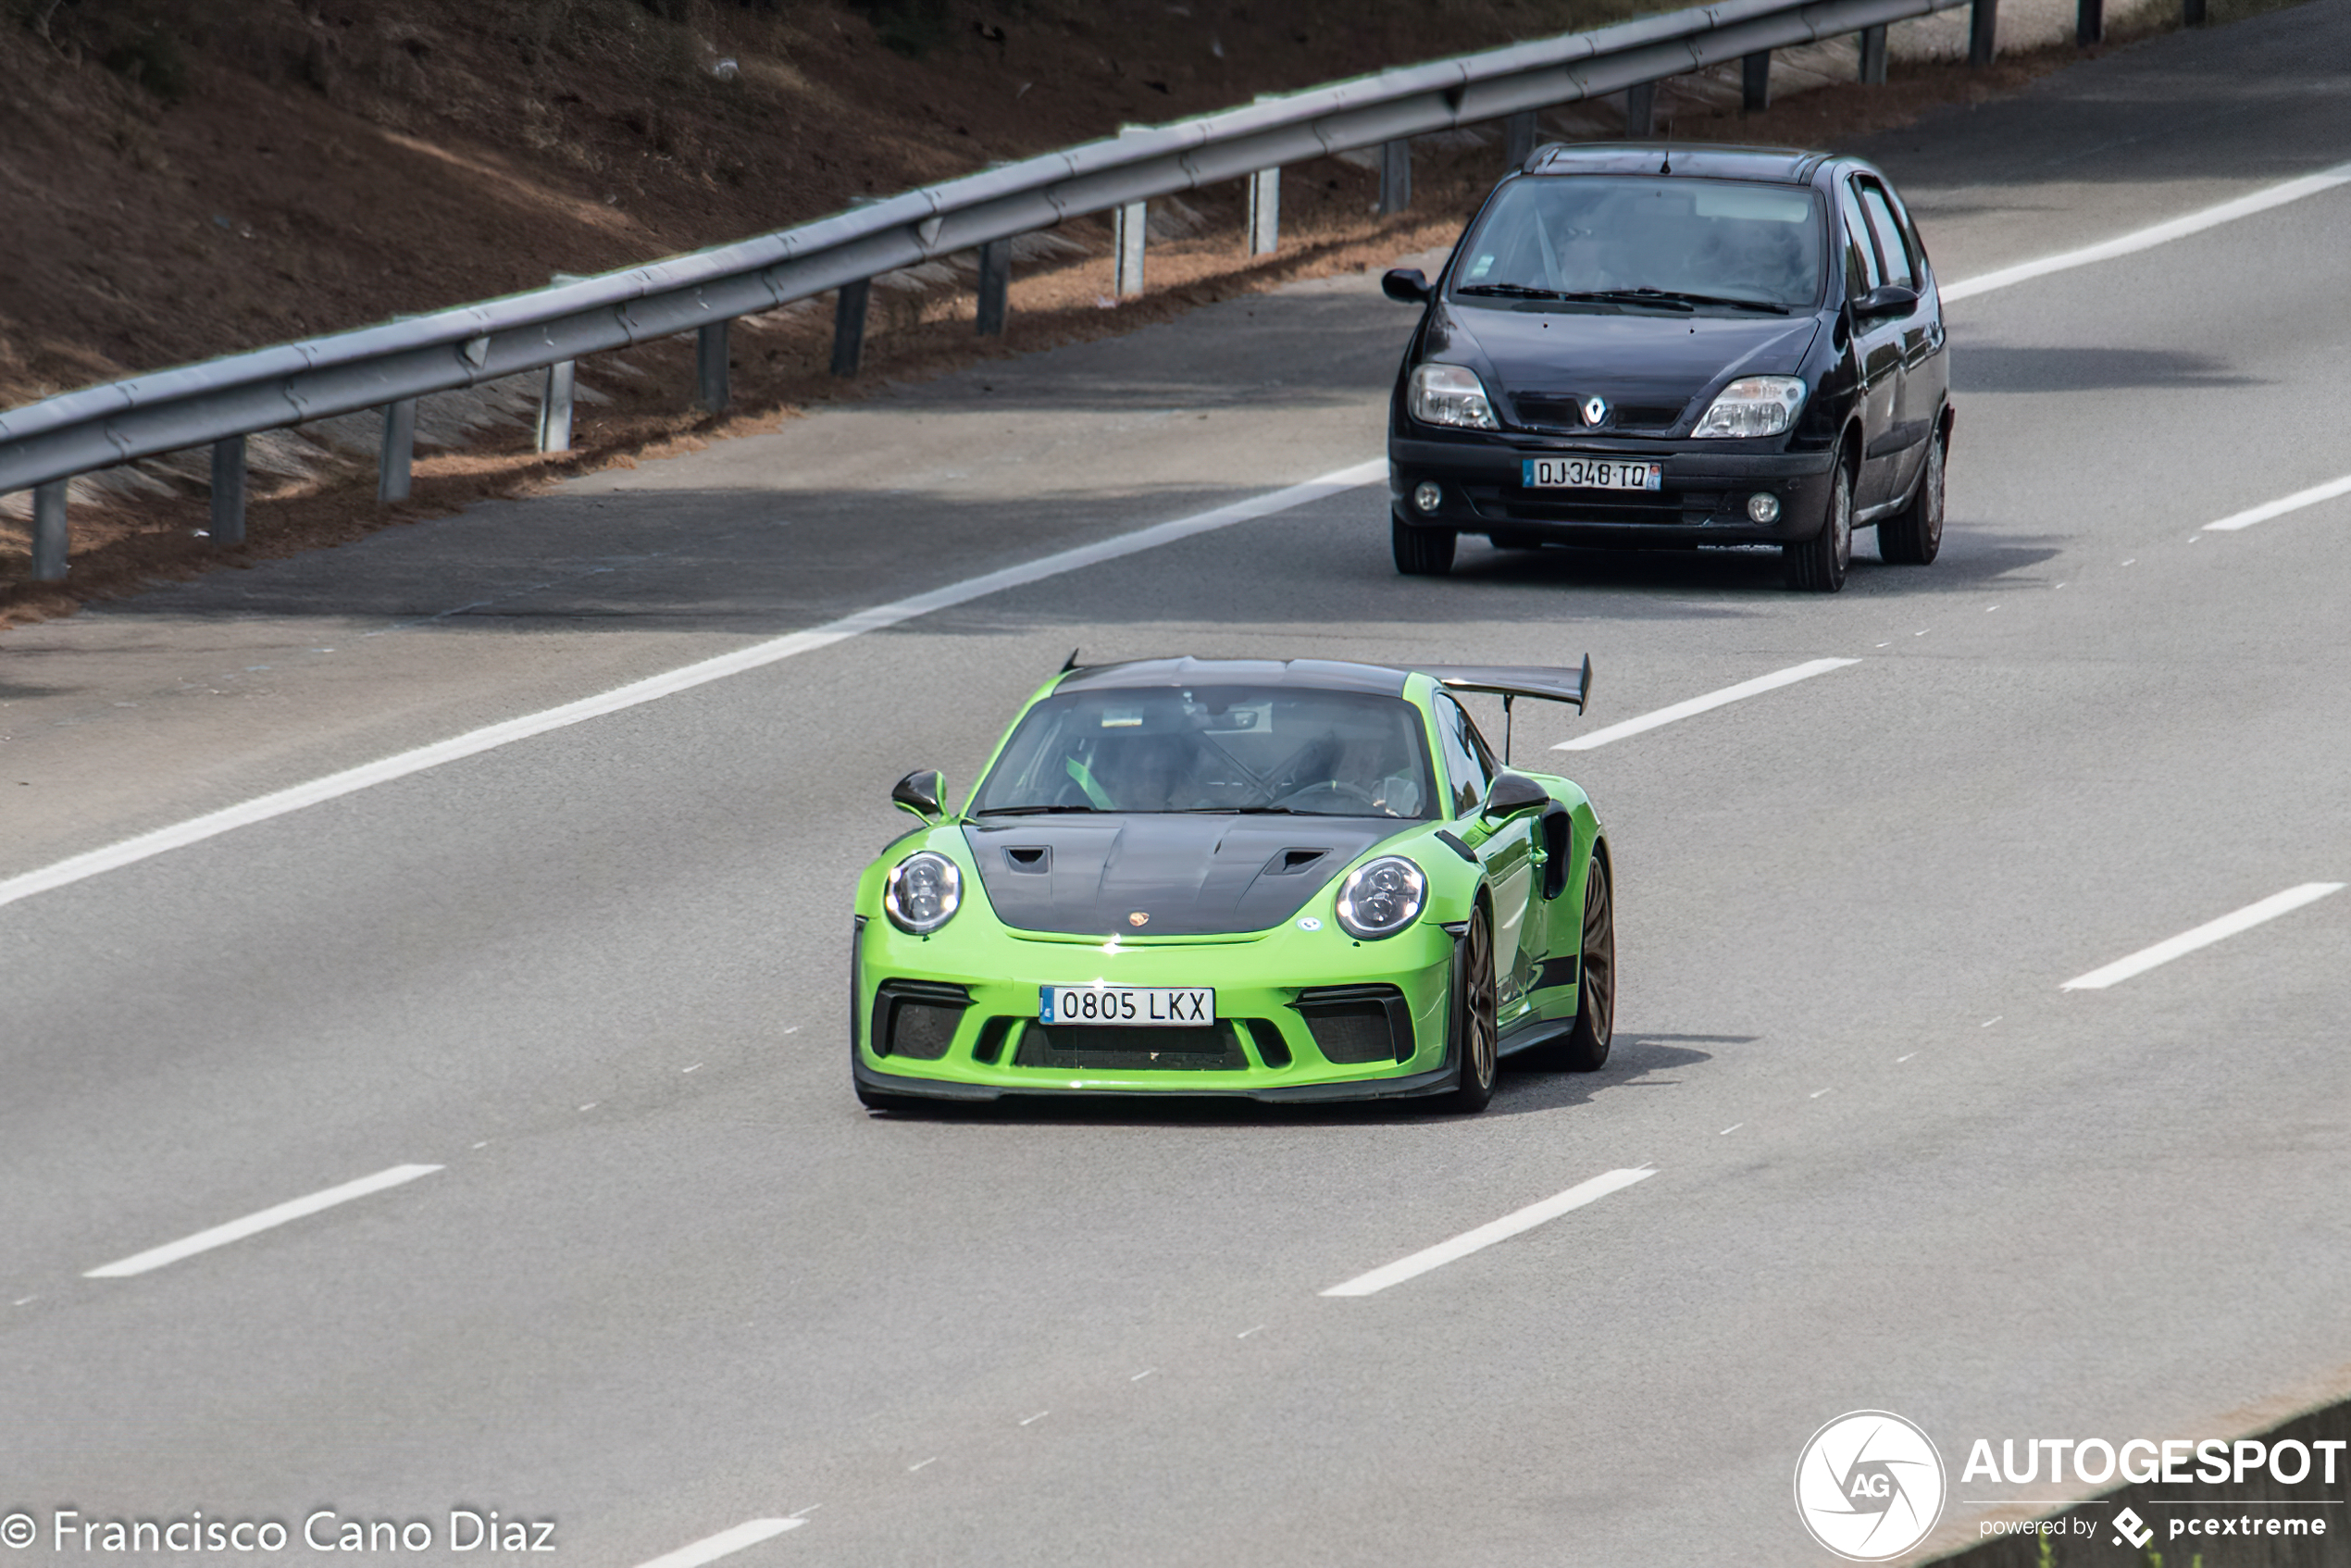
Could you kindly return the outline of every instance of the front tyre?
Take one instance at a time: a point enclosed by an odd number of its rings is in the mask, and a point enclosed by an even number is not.
[[[1827,508],[1821,529],[1811,539],[1782,545],[1784,575],[1787,588],[1804,591],[1833,593],[1841,590],[1851,556],[1852,536],[1852,479],[1849,467],[1840,458],[1836,465]]]
[[[1458,1087],[1446,1103],[1449,1109],[1466,1114],[1484,1110],[1493,1096],[1498,1072],[1499,1046],[1499,1006],[1490,916],[1483,902],[1474,908],[1457,957],[1451,1026],[1459,1069]]]
[[[1559,1063],[1570,1070],[1586,1072],[1599,1069],[1607,1060],[1611,1047],[1616,986],[1616,971],[1611,885],[1605,860],[1596,852],[1590,861],[1584,901],[1578,978],[1578,1009],[1574,1027],[1558,1053]]]
[[[1391,513],[1391,542],[1395,566],[1400,574],[1411,576],[1443,576],[1449,574],[1455,557],[1457,536],[1451,529],[1417,528],[1407,523],[1400,515]]]
[[[1936,558],[1943,531],[1945,510],[1945,475],[1948,439],[1947,431],[1938,430],[1931,442],[1924,467],[1911,501],[1900,513],[1877,525],[1880,559],[1892,564],[1930,564]]]

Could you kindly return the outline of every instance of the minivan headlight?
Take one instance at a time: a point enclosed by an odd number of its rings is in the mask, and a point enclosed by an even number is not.
[[[1496,429],[1499,428],[1486,391],[1476,374],[1466,367],[1425,362],[1414,368],[1410,379],[1409,409],[1414,418],[1424,423],[1480,429]]]
[[[1737,379],[1724,388],[1693,430],[1694,437],[1747,438],[1776,435],[1790,429],[1808,392],[1802,378],[1763,376]]]
[[[892,923],[912,935],[928,935],[944,926],[960,908],[961,874],[954,863],[936,852],[923,851],[907,857],[889,872],[882,893],[882,903]]]

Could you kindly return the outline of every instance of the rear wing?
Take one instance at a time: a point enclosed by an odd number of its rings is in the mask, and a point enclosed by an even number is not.
[[[1504,764],[1509,764],[1511,706],[1516,698],[1526,697],[1574,704],[1580,716],[1585,712],[1592,677],[1591,663],[1587,653],[1579,670],[1543,666],[1414,666],[1448,690],[1501,695],[1505,717]]]

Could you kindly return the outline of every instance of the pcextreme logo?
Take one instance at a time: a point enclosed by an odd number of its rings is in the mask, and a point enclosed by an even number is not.
[[[1821,1546],[1847,1561],[1872,1562],[1897,1557],[1923,1540],[1938,1521],[1946,1500],[1946,1473],[1938,1450],[1922,1431],[1903,1417],[1881,1411],[1858,1411],[1828,1422],[1805,1444],[1795,1472],[1795,1498],[1799,1520]]]

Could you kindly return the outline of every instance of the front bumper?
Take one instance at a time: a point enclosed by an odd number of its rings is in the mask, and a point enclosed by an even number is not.
[[[1569,544],[1630,547],[1799,541],[1816,535],[1826,514],[1835,454],[1751,450],[1765,443],[1661,440],[1585,442],[1499,434],[1437,438],[1390,433],[1389,471],[1392,512],[1408,525]],[[1521,481],[1525,458],[1563,454],[1647,458],[1664,465],[1658,492],[1528,489]],[[1773,524],[1756,524],[1747,513],[1748,498],[1760,492],[1779,497],[1781,513]],[[1435,512],[1424,512],[1411,502],[1414,488],[1434,479],[1445,493]]]
[[[1252,935],[1127,943],[1014,936],[982,920],[959,932],[960,919],[929,939],[911,937],[878,918],[859,930],[852,977],[853,1076],[871,1091],[976,1101],[1013,1094],[1237,1095],[1269,1101],[1364,1099],[1441,1092],[1452,1087],[1448,1025],[1455,940],[1428,920],[1390,940],[1360,943],[1327,923],[1314,933],[1286,927]],[[1214,988],[1217,1037],[1192,1030],[1050,1028],[1038,1023],[1039,987],[1088,985],[1098,980],[1116,985]],[[1341,1014],[1354,1018],[1352,1033],[1331,1023]],[[1382,1054],[1361,1060],[1375,1039]]]

